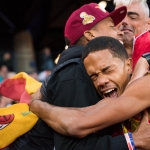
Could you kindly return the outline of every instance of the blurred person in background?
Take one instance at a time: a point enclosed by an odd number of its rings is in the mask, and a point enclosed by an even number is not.
[[[48,75],[50,75],[53,70],[55,66],[55,65],[54,61],[52,57],[51,50],[50,48],[46,46],[46,47],[43,48],[39,56],[38,57],[38,64],[39,72],[37,78],[40,82],[44,82]]]
[[[35,79],[36,80],[38,80],[38,72],[36,71],[31,71],[33,72],[28,72],[28,75]]]
[[[146,0],[114,0],[116,7],[117,8],[121,6],[126,6],[127,8],[127,12],[126,16],[118,26],[119,30],[123,31],[124,33],[124,41],[125,47],[129,47],[127,51],[130,57],[131,55],[133,63],[133,68],[138,60],[142,55],[143,54],[147,52],[150,52],[150,25],[149,8],[146,2]]]
[[[55,66],[54,61],[52,57],[51,50],[49,47],[44,47],[41,52],[39,58],[40,62],[39,66],[40,64],[40,71],[51,70],[52,71],[53,70]]]
[[[52,73],[52,70],[43,70],[45,71],[41,71],[38,75],[37,79],[39,80],[37,81],[44,82],[48,76]]]
[[[3,65],[7,66],[8,70],[10,71],[14,71],[13,63],[13,59],[11,53],[9,52],[5,52],[2,56],[0,63],[0,65]]]
[[[1,82],[8,78],[9,72],[8,67],[6,65],[2,65],[1,67],[0,65],[0,82]]]

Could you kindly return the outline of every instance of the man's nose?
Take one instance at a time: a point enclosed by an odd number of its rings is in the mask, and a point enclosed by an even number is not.
[[[106,86],[109,81],[109,79],[105,77],[98,77],[97,84],[97,85],[102,87]]]
[[[126,17],[122,20],[121,24],[123,25],[127,25],[128,23],[128,18]]]

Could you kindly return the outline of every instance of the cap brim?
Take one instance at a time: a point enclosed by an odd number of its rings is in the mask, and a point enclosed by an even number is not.
[[[112,19],[114,22],[115,27],[118,23],[119,24],[125,17],[127,12],[127,10],[126,6],[121,6],[123,7],[120,7],[110,13],[109,15]]]

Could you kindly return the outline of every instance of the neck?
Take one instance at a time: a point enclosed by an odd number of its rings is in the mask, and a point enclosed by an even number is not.
[[[132,43],[124,43],[124,46],[128,54],[129,58],[133,57],[132,56],[133,43],[132,45]]]

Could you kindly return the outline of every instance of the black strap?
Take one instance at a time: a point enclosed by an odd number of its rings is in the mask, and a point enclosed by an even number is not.
[[[46,97],[46,88],[48,83],[50,79],[57,71],[61,69],[67,65],[72,63],[76,63],[80,64],[81,63],[80,59],[81,61],[81,58],[72,58],[74,59],[70,59],[62,63],[55,67],[51,74],[48,76],[42,85],[41,90],[42,94]]]
[[[67,65],[71,63],[79,63],[79,60],[81,60],[81,58],[73,58],[75,59],[70,59],[66,61],[55,67],[55,68],[52,73],[54,74],[56,71]]]

